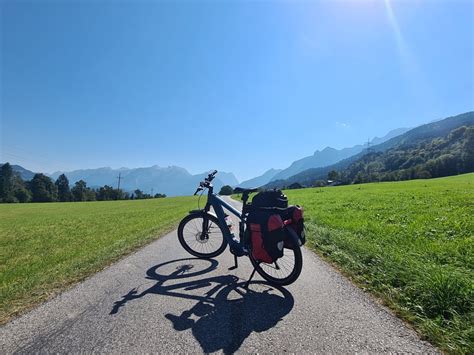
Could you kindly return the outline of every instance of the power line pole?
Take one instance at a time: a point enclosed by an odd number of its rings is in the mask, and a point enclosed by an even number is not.
[[[367,144],[367,151],[369,154],[372,150],[371,145],[372,147],[372,143],[371,143],[369,138],[368,137]]]
[[[154,189],[152,187],[151,189],[151,196],[153,199],[153,193]]]
[[[116,189],[120,190],[120,185],[121,181],[123,178],[122,179],[121,174],[119,171],[119,176],[117,177],[118,181],[118,188]]]

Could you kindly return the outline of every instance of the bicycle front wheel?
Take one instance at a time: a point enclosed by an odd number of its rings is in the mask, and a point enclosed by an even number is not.
[[[185,217],[180,223],[178,229],[178,239],[185,250],[192,255],[201,258],[212,258],[221,254],[225,249],[227,245],[227,242],[222,231],[217,218],[212,215],[202,213],[204,214],[191,214]]]
[[[284,286],[293,283],[299,276],[301,272],[303,262],[301,249],[299,243],[298,236],[294,233],[289,233],[292,247],[284,247],[284,255],[271,264],[258,261],[253,258],[252,253],[248,254],[252,264],[258,273],[267,281],[271,284],[277,286]]]

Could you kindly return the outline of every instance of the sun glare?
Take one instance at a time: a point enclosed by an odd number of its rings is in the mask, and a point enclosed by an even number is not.
[[[394,32],[395,40],[396,40],[398,49],[401,55],[404,56],[406,55],[405,41],[404,40],[399,26],[393,10],[392,5],[390,0],[384,0],[384,2],[389,22]]]

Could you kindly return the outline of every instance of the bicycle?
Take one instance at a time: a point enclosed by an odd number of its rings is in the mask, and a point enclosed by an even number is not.
[[[253,207],[247,202],[250,194],[259,190],[255,188],[251,189],[237,188],[233,191],[242,194],[243,207],[241,212],[213,192],[212,181],[217,173],[217,169],[211,173],[199,185],[194,195],[202,191],[201,196],[208,189],[206,206],[202,209],[192,210],[180,223],[178,229],[178,238],[180,243],[187,252],[194,256],[207,259],[216,257],[225,251],[228,245],[231,252],[234,256],[235,265],[230,269],[238,268],[237,257],[248,256],[254,269],[247,283],[248,286],[256,271],[272,285],[283,286],[293,283],[300,275],[302,268],[302,254],[298,237],[292,229],[285,226],[286,232],[290,242],[285,245],[283,256],[271,264],[265,263],[254,259],[252,255],[252,247],[248,231],[246,227],[246,220]],[[239,219],[239,233],[238,238],[233,234],[227,223],[228,215],[224,212],[224,208]]]

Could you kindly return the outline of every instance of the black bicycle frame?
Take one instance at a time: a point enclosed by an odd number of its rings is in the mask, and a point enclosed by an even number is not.
[[[245,256],[247,253],[243,248],[243,239],[241,233],[243,233],[243,218],[242,213],[218,196],[219,195],[214,194],[211,187],[208,192],[208,199],[205,208],[205,212],[209,212],[212,207],[217,217],[222,231],[227,241],[231,248],[236,249]],[[234,215],[239,219],[239,240],[235,239],[233,234],[230,230],[226,222],[226,213],[224,212],[224,208]],[[208,226],[204,225],[202,230],[206,231],[208,230]],[[208,223],[208,220],[204,220],[203,223]]]

